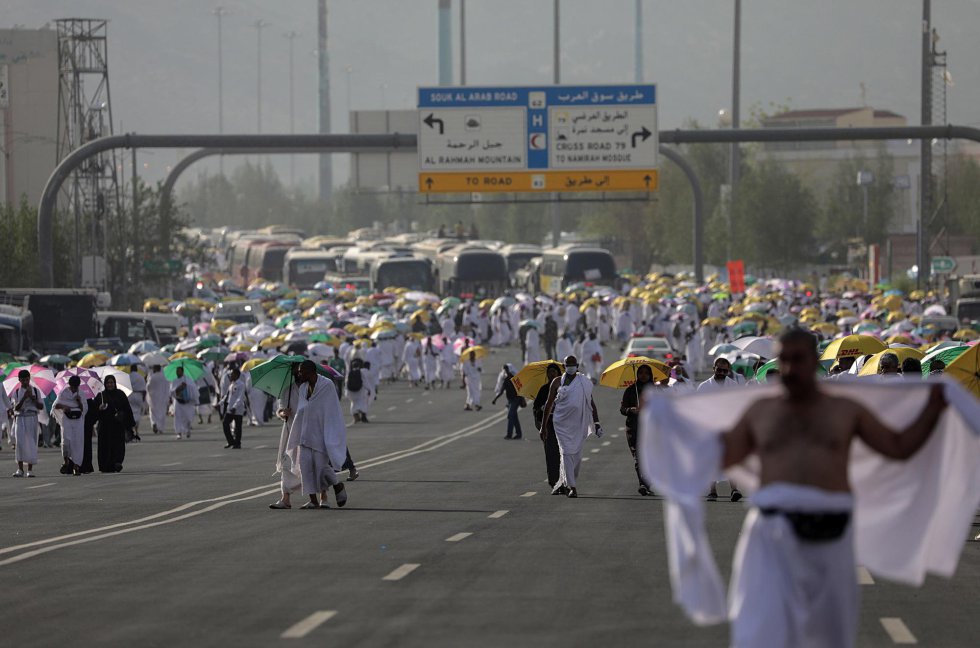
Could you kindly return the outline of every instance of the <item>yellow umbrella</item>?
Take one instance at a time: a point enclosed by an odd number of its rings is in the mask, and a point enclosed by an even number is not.
[[[77,366],[85,368],[91,368],[105,365],[109,359],[108,355],[98,352],[91,352],[81,358]]]
[[[478,306],[481,310],[490,308],[496,300],[492,298],[488,298],[481,301]]]
[[[897,344],[908,345],[913,345],[914,343],[912,339],[905,335],[897,334],[886,339],[885,342],[889,345]]]
[[[264,348],[272,348],[281,346],[285,344],[286,340],[284,335],[278,335],[274,336],[268,337],[259,342],[259,345]]]
[[[185,351],[181,351],[173,354],[169,358],[170,361],[175,361],[181,359],[197,359],[195,355],[189,352]]]
[[[552,360],[545,360],[531,363],[522,368],[511,380],[519,395],[532,399],[536,398],[538,391],[547,383],[547,367],[553,364],[558,365],[563,373],[564,367],[563,363]]]
[[[899,365],[907,358],[914,358],[920,360],[924,357],[924,353],[918,349],[909,347],[897,347],[887,349],[877,353],[866,362],[859,373],[859,376],[870,376],[878,374],[880,358],[886,353],[893,353],[898,357]]]
[[[840,330],[838,326],[829,322],[820,322],[811,327],[811,330],[826,335],[835,335],[839,334]]]
[[[243,372],[247,372],[259,365],[267,361],[267,359],[263,358],[254,358],[247,361],[242,365],[241,370]]]
[[[221,334],[228,328],[236,324],[234,321],[225,319],[216,319],[211,322],[210,332]]]
[[[883,298],[880,303],[882,307],[889,311],[895,312],[900,311],[903,301],[901,297],[897,295],[892,295]]]
[[[721,318],[715,317],[710,317],[703,320],[701,324],[703,326],[713,326],[720,327],[725,325],[725,322]]]
[[[980,345],[973,345],[970,349],[963,353],[949,364],[943,374],[951,376],[962,384],[972,393],[976,396],[980,398]]]
[[[231,346],[230,350],[234,352],[247,352],[251,350],[252,345],[248,343],[242,342],[238,342]]]
[[[461,359],[469,360],[469,356],[474,356],[478,359],[482,359],[488,355],[488,351],[485,347],[478,345],[467,348],[461,355]]]
[[[641,356],[627,358],[614,362],[602,373],[599,383],[601,385],[618,389],[624,389],[636,383],[636,372],[640,366],[647,366],[651,368],[654,380],[666,380],[669,376],[670,370],[668,366],[661,361]]]
[[[849,309],[841,309],[836,312],[836,318],[853,317],[857,316],[853,310]]]
[[[970,341],[977,340],[980,336],[977,332],[971,329],[960,329],[953,334],[952,338],[957,341]]]
[[[582,303],[579,308],[580,312],[584,312],[590,308],[599,306],[601,302],[598,298],[589,298]]]
[[[843,357],[855,357],[877,353],[884,350],[887,346],[880,340],[872,336],[864,335],[850,335],[832,341],[825,350],[821,357],[821,360],[834,360]]]

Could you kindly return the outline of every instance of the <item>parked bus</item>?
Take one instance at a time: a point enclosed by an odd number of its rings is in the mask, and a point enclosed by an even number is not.
[[[504,256],[507,263],[508,272],[513,286],[517,272],[523,268],[534,258],[542,255],[542,247],[528,244],[509,244],[500,248],[500,251]]]
[[[98,292],[91,290],[71,289],[0,288],[0,302],[30,313],[32,322],[31,347],[43,355],[51,353],[64,353],[82,345],[86,338],[97,337],[97,320],[96,315],[99,299]],[[12,325],[10,321],[3,321],[8,325]]]
[[[11,305],[0,305],[0,325],[3,331],[3,340],[0,350],[19,356],[26,356],[33,350],[33,315],[20,307]]]
[[[249,247],[247,260],[248,282],[258,279],[269,281],[283,281],[284,255],[298,244],[274,240],[258,242]]]
[[[610,252],[602,248],[571,244],[548,249],[543,251],[538,280],[541,292],[549,294],[558,294],[570,285],[576,283],[584,283],[593,285],[614,286],[617,282],[618,276],[614,259]]]
[[[96,314],[99,322],[99,338],[119,338],[127,347],[138,341],[148,340],[160,345],[160,341],[154,325],[148,313],[121,311],[101,311]]]
[[[179,316],[172,313],[144,312],[143,315],[146,320],[152,323],[160,345],[167,345],[176,343],[180,341],[179,333],[181,324]]]
[[[377,259],[372,263],[370,271],[371,285],[373,291],[377,292],[389,287],[396,287],[428,292],[433,289],[433,277],[432,264],[428,259],[417,256],[400,256],[396,255]]]
[[[509,287],[509,278],[505,259],[499,252],[480,246],[470,246],[466,244],[446,250],[440,255],[436,267],[438,274],[437,281],[440,291],[444,296],[479,297],[499,296]]]
[[[318,283],[322,281],[326,273],[336,271],[335,258],[329,251],[321,249],[299,248],[292,248],[285,253],[282,273],[284,283],[289,286],[301,290],[311,289]]]

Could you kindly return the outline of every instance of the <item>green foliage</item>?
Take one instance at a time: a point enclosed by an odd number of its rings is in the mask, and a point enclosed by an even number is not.
[[[32,287],[40,285],[40,277],[38,260],[37,209],[27,203],[26,198],[17,206],[0,205],[0,238],[4,243],[3,262],[0,266],[0,286],[9,287]],[[70,236],[62,224],[56,221],[53,233],[53,254],[55,279],[56,285],[67,285],[71,279],[71,269],[70,258],[72,251]]]
[[[975,158],[967,157],[952,157],[947,166],[947,186],[949,223],[950,233],[970,235],[980,238],[980,165]]]
[[[838,165],[824,209],[817,226],[817,235],[828,247],[843,250],[848,239],[858,238],[870,243],[883,243],[887,235],[888,227],[897,207],[896,192],[891,181],[894,175],[894,159],[881,146],[873,158],[854,158],[843,161]],[[863,214],[864,188],[857,184],[858,172],[869,169],[874,175],[874,181],[867,187],[868,197],[868,217],[865,223]]]

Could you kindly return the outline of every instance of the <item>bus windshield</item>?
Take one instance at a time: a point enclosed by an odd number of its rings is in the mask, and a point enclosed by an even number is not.
[[[325,274],[331,269],[331,265],[327,259],[300,259],[290,261],[288,283],[300,289],[308,289],[313,287],[317,283],[323,280]]]
[[[498,254],[489,252],[459,255],[456,265],[456,279],[460,281],[498,281],[507,282],[508,278],[507,269],[502,257]]]
[[[566,281],[585,281],[589,282],[606,281],[613,281],[616,277],[615,263],[611,255],[607,252],[573,252],[568,253],[567,263],[564,275]]]
[[[375,289],[382,289],[390,286],[395,287],[426,291],[431,290],[432,276],[428,263],[424,261],[403,262],[381,263],[378,267]]]

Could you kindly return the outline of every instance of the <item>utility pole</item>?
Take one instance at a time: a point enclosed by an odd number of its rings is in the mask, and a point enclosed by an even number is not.
[[[318,0],[318,42],[317,46],[318,62],[318,129],[320,134],[327,134],[331,133],[330,110],[330,86],[328,44],[328,15],[327,0]],[[332,195],[332,158],[330,154],[320,154],[319,159],[319,194],[321,202],[330,203]]]
[[[451,0],[438,0],[438,71],[439,85],[444,86],[452,85],[453,76],[452,69],[451,22]]]
[[[257,73],[257,133],[261,134],[262,130],[262,37],[262,29],[270,25],[264,19],[259,19],[254,22],[252,26],[256,29],[257,39],[257,65],[256,69]]]
[[[289,85],[289,130],[290,134],[295,134],[294,111],[294,40],[299,34],[294,29],[282,35],[288,40],[289,50],[289,73],[288,77]],[[295,155],[290,155],[290,185],[294,187]]]
[[[635,33],[635,43],[634,50],[635,60],[634,64],[635,80],[636,83],[642,83],[644,78],[643,63],[642,19],[642,0],[635,0],[635,15],[634,19]]]
[[[928,284],[930,271],[929,250],[929,238],[927,219],[931,216],[932,202],[932,159],[931,140],[923,138],[920,142],[920,173],[919,216],[917,224],[916,251],[917,277],[916,282],[917,288],[922,288]],[[932,125],[932,91],[931,87],[932,65],[931,38],[931,0],[923,0],[923,14],[921,28],[921,126]]]
[[[218,133],[223,135],[223,47],[222,42],[223,36],[222,21],[222,17],[229,13],[224,7],[218,6],[211,12],[217,19],[217,55],[218,77]],[[219,170],[223,176],[223,156],[219,156]]]
[[[732,100],[731,123],[731,129],[738,129],[740,125],[740,76],[741,0],[735,0],[734,7],[733,34]],[[737,186],[740,176],[740,151],[738,143],[732,143],[730,150],[728,221],[728,238],[729,251],[733,235],[733,224],[737,193]],[[728,257],[732,256],[730,251]]]
[[[560,85],[560,0],[553,0],[553,84]],[[552,193],[550,206],[552,225],[552,246],[558,246],[560,242],[561,230],[561,217],[559,199],[559,193]]]
[[[466,31],[465,10],[466,0],[459,0],[460,13],[459,17],[460,23],[460,85],[466,86]]]

